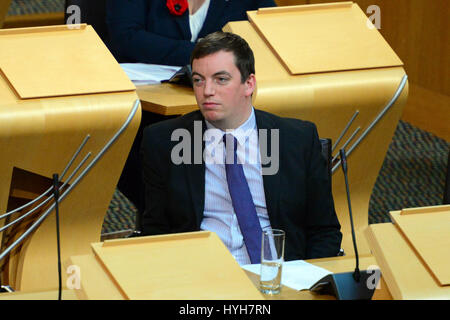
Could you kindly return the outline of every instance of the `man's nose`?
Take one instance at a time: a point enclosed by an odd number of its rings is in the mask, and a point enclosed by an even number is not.
[[[215,87],[214,82],[210,80],[206,80],[205,82],[204,91],[204,95],[207,96],[211,96],[215,94]]]

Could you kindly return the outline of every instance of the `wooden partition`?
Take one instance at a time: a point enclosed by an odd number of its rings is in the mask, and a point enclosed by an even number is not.
[[[103,220],[140,122],[140,115],[135,88],[95,32],[90,26],[82,25],[72,29],[66,26],[0,30],[0,151],[0,215],[10,212],[31,201],[52,187],[54,172],[61,176],[61,183],[67,183],[61,194],[66,190],[71,190],[59,205],[62,262],[72,255],[90,253],[90,243],[99,241]],[[17,291],[55,290],[58,285],[55,211],[51,212],[26,239],[1,261],[0,267],[1,285],[9,285]],[[31,205],[0,221],[0,226],[9,223],[40,205],[39,209],[13,226],[0,233],[2,255],[29,227],[38,222],[53,202],[47,202],[52,192]],[[86,138],[86,142],[79,155],[68,168],[69,161]],[[76,180],[85,169],[86,173],[80,180]],[[63,270],[63,285],[68,274]],[[67,174],[62,178],[62,173],[67,166]],[[110,141],[114,141],[108,148],[104,149]],[[81,169],[75,173],[77,165]],[[128,126],[123,127],[129,119]]]
[[[450,232],[450,205],[442,206],[403,209],[402,211],[389,212],[394,223],[375,224],[368,227],[366,233],[370,245],[390,292],[394,299],[416,300],[433,299],[448,300],[450,296],[450,270],[448,266],[450,259],[450,240],[448,236]]]
[[[9,7],[11,2],[11,0],[2,0],[0,3],[0,28],[2,28],[4,21],[8,12]]]
[[[309,0],[275,0],[275,3],[279,6],[291,6],[300,5],[309,4]]]
[[[70,263],[78,266],[83,270],[80,281],[81,290],[75,290],[80,299],[96,299],[167,300],[224,300],[262,300],[263,296],[250,280],[220,239],[215,233],[206,231],[182,233],[114,240],[92,244],[92,253],[88,255],[70,257]]]
[[[450,95],[450,33],[450,21],[447,16],[450,11],[450,2],[446,0],[435,0],[431,1],[415,0],[354,0],[369,16],[374,13],[367,13],[369,6],[375,5],[380,8],[381,26],[380,32],[404,62],[411,82],[427,89],[435,91],[441,94]],[[308,0],[308,3],[324,3],[333,1],[317,0]],[[278,3],[284,2],[279,0]]]
[[[370,250],[362,234],[368,223],[368,209],[371,193],[408,95],[407,81],[395,99],[395,95],[405,79],[405,71],[400,60],[376,30],[369,30],[366,26],[366,19],[358,6],[350,1],[342,5],[316,6],[304,6],[261,9],[257,12],[249,12],[250,22],[231,22],[224,29],[238,34],[247,40],[255,53],[257,86],[254,104],[257,108],[283,116],[304,119],[316,123],[320,137],[331,138],[335,147],[333,155],[337,155],[344,145],[348,155],[350,189],[352,196],[352,204],[360,254],[369,254]],[[338,161],[333,162],[333,193],[336,209],[344,236],[342,246],[348,255],[353,255],[347,199],[343,175]],[[337,39],[336,30],[346,30],[347,36],[357,40],[350,44],[344,44],[345,38]],[[371,60],[366,49],[372,52],[378,58]],[[297,50],[302,43],[306,44],[304,50]],[[328,33],[330,24],[336,29]],[[341,58],[352,55],[351,61]],[[290,32],[298,33],[295,38],[291,37]],[[282,19],[284,24],[277,24],[277,19]],[[386,110],[393,98],[394,103]],[[346,125],[349,129],[343,134]]]
[[[431,1],[415,0],[354,0],[365,12],[368,17],[372,16],[373,12],[367,9],[374,4],[380,8],[380,32],[390,45],[403,61],[411,83],[411,94],[403,113],[402,119],[411,123],[440,137],[450,141],[450,127],[447,122],[450,117],[450,32],[450,19],[447,18],[450,11],[450,2],[446,0],[435,0]],[[346,0],[276,0],[277,5],[282,6],[334,2],[341,2]]]

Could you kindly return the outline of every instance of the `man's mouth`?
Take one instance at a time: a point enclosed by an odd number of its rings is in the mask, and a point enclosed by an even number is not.
[[[219,104],[214,102],[204,102],[203,105],[204,108],[207,109],[213,109],[217,108]]]

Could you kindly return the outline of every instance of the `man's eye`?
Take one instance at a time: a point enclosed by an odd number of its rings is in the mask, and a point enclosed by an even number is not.
[[[204,81],[200,78],[193,78],[193,83],[196,85],[201,85],[203,82]]]
[[[217,81],[219,84],[223,84],[229,81],[229,78],[225,77],[219,77],[218,76]]]

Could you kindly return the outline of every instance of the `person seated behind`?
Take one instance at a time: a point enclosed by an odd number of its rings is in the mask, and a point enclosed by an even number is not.
[[[342,237],[332,198],[331,185],[316,128],[313,123],[296,119],[284,118],[256,109],[252,106],[252,95],[256,86],[256,82],[253,52],[245,41],[236,34],[217,32],[200,39],[193,50],[191,61],[195,96],[200,109],[180,117],[160,122],[145,128],[141,150],[146,204],[143,216],[143,235],[151,235],[206,230],[216,232],[240,265],[260,262],[261,228],[270,227],[284,230],[286,234],[285,247],[285,260],[309,259],[338,255]]]
[[[247,20],[246,11],[255,10],[261,7],[277,6],[273,0],[154,0],[107,0],[107,15],[106,20],[110,37],[110,49],[119,63],[134,62],[179,66],[187,65],[197,39],[215,31],[221,30],[226,23],[230,21]]]

